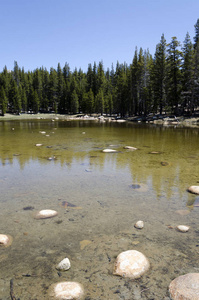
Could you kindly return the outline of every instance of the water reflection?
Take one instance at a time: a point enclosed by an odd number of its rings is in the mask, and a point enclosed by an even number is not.
[[[49,164],[56,166],[60,166],[69,170],[77,164],[85,164],[94,171],[102,171],[108,168],[119,171],[124,169],[132,175],[132,183],[146,182],[150,181],[158,196],[164,192],[169,199],[175,190],[182,196],[187,186],[196,184],[199,164],[198,165],[199,149],[199,130],[194,128],[178,128],[158,126],[137,125],[130,123],[117,124],[115,123],[99,123],[88,121],[59,121],[33,120],[31,121],[9,121],[0,123],[0,156],[2,172],[4,168],[8,168],[14,165],[14,161],[17,161],[22,169],[28,164],[33,164],[35,160],[41,165],[49,166]],[[101,149],[108,148],[118,149],[118,153],[108,154],[102,153]],[[125,145],[133,146],[139,149],[134,151],[124,149]],[[41,146],[37,147],[38,142]]]

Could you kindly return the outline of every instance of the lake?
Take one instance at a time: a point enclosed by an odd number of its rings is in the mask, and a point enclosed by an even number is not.
[[[13,279],[13,289],[16,299],[33,300],[49,299],[49,287],[56,282],[65,281],[78,281],[85,287],[85,299],[99,300],[136,299],[169,299],[168,286],[173,279],[182,274],[199,272],[198,258],[199,250],[199,196],[186,192],[189,185],[199,185],[199,129],[174,126],[162,126],[162,125],[90,121],[44,120],[0,121],[0,233],[13,236],[12,246],[0,249],[0,299],[5,300],[10,299],[10,280]],[[140,279],[134,280],[112,275],[115,259],[119,253],[131,249],[137,250],[145,254],[150,263],[150,269]],[[57,211],[58,215],[52,218],[38,220],[33,217],[41,209],[52,209]],[[71,268],[65,272],[56,271],[56,265],[65,257],[70,258]],[[186,234],[176,230],[176,225],[187,225],[191,228]],[[141,231],[133,226],[139,219],[145,223]],[[102,150],[107,148],[117,150],[117,153],[103,153]],[[126,146],[137,147],[135,151],[123,148]]]

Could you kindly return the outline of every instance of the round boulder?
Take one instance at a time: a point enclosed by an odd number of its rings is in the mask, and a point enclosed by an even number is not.
[[[0,234],[0,247],[7,247],[11,245],[12,244],[12,240],[13,240],[11,236],[3,234]]]
[[[141,277],[149,268],[150,265],[148,260],[141,252],[134,250],[129,250],[121,253],[117,256],[114,268],[114,272],[113,273],[114,275],[118,275],[124,277],[128,277],[134,279]]]
[[[199,186],[190,186],[188,189],[189,192],[195,194],[199,194]]]
[[[50,296],[56,299],[63,300],[78,300],[83,299],[84,291],[82,285],[76,282],[61,282],[51,286],[50,292]]]
[[[37,213],[35,217],[37,219],[44,219],[53,217],[57,215],[58,214],[57,211],[48,209],[44,209],[46,210],[42,210]]]
[[[180,276],[176,278],[170,283],[169,288],[170,296],[172,300],[198,300],[199,298],[199,273],[188,273],[188,274]]]

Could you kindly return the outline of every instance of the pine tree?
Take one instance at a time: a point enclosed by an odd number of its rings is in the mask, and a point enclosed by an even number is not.
[[[168,103],[171,107],[175,114],[178,115],[179,111],[179,109],[178,105],[180,104],[181,86],[181,70],[180,72],[181,64],[181,51],[177,49],[180,45],[180,44],[179,40],[178,42],[176,37],[172,37],[172,41],[168,44],[168,48],[167,50],[168,54],[167,59],[167,97]]]
[[[71,107],[70,111],[74,114],[78,113],[79,107],[78,95],[77,94],[75,90],[72,92],[71,99]]]
[[[194,27],[195,27],[195,32],[194,43],[195,41],[194,45],[194,49],[196,49],[199,38],[199,19],[197,19],[197,21]]]
[[[7,106],[7,99],[5,91],[3,86],[1,86],[0,91],[0,105],[1,115],[4,116],[6,112]]]
[[[194,69],[193,65],[194,59],[194,52],[193,45],[190,38],[189,33],[187,33],[183,44],[182,51],[182,89],[183,107],[183,111],[185,106],[189,108],[193,107],[193,96],[194,76]]]
[[[161,114],[162,114],[163,106],[165,105],[166,97],[165,87],[166,73],[166,41],[164,37],[164,34],[162,34],[160,42],[156,47],[156,49],[152,73],[152,78],[154,94],[154,100],[153,109],[156,113],[159,105],[160,113]]]

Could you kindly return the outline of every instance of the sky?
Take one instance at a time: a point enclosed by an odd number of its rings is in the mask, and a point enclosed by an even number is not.
[[[102,61],[105,69],[115,66],[117,62],[131,64],[134,56],[136,46],[144,50],[149,49],[149,52],[154,56],[156,46],[160,40],[163,33],[168,44],[175,35],[180,43],[183,44],[187,31],[192,41],[195,34],[195,30],[194,26],[199,18],[199,0],[0,0],[0,39],[1,43],[0,52],[0,72],[2,72],[5,66],[12,71],[14,67],[14,61],[18,62],[18,66],[26,71],[33,71],[37,68],[43,67],[50,71],[51,67],[57,69],[58,62],[63,67],[68,62],[72,73],[76,67],[78,71],[81,68],[85,73],[88,68],[88,64],[97,64]]]

